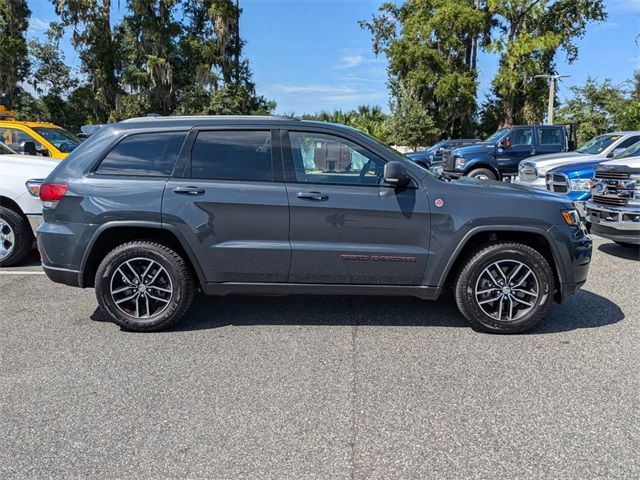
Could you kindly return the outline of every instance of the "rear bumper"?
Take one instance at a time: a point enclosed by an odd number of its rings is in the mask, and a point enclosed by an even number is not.
[[[70,286],[77,287],[81,286],[79,280],[80,276],[78,271],[61,268],[53,267],[43,264],[42,267],[47,277],[54,282],[64,284]]]

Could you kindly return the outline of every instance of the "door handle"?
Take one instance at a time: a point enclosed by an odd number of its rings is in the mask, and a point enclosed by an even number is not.
[[[301,199],[306,199],[318,201],[326,200],[330,197],[329,196],[320,192],[314,191],[310,192],[299,192],[297,193],[297,197]]]
[[[195,195],[201,195],[205,193],[205,191],[203,188],[192,186],[188,186],[184,187],[176,187],[173,191],[178,194]]]

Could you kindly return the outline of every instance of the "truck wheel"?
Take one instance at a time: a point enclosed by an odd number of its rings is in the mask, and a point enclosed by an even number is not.
[[[113,321],[124,329],[132,331],[157,331],[167,328],[177,322],[188,311],[194,296],[194,281],[190,270],[181,256],[165,245],[149,241],[134,241],[119,246],[106,255],[97,269],[95,280],[95,289],[98,302],[104,313]]]
[[[33,235],[27,220],[22,216],[13,210],[4,207],[0,207],[0,267],[6,267],[15,264],[24,258],[29,252],[33,245]]]
[[[497,180],[496,176],[493,171],[483,168],[479,168],[471,171],[466,175],[469,177],[481,179],[488,180]]]
[[[555,286],[554,275],[549,263],[538,251],[524,244],[512,242],[499,242],[483,246],[472,255],[457,277],[455,288],[455,296],[459,310],[472,326],[487,332],[498,333],[514,333],[528,330],[542,321],[550,308]]]

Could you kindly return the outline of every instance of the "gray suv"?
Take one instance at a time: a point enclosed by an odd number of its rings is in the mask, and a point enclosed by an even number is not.
[[[94,287],[99,305],[108,317],[125,329],[143,331],[164,329],[179,320],[188,310],[196,291],[211,295],[244,294],[297,294],[402,295],[434,300],[451,285],[460,311],[475,328],[492,332],[519,332],[537,325],[548,312],[552,299],[560,301],[585,283],[593,244],[572,204],[564,196],[520,186],[467,178],[455,182],[442,179],[359,131],[344,126],[279,117],[154,117],[129,120],[102,128],[82,144],[52,172],[40,189],[45,222],[38,231],[38,244],[46,274],[53,281],[84,288]]]

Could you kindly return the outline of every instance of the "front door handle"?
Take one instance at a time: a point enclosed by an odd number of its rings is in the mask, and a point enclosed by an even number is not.
[[[299,192],[297,193],[297,197],[301,199],[307,199],[311,200],[320,201],[326,200],[330,197],[329,196],[320,192],[314,191],[310,192]]]
[[[201,195],[205,193],[205,191],[203,188],[192,186],[188,186],[184,187],[176,187],[173,191],[178,194],[193,195]]]

